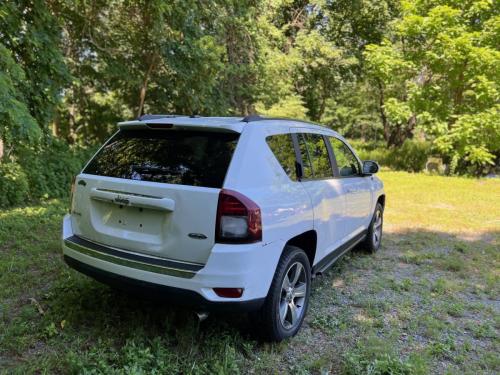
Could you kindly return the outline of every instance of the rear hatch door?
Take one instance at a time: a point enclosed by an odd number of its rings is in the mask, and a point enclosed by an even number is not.
[[[72,207],[72,223],[74,234],[88,240],[117,248],[159,257],[200,264],[205,264],[214,244],[216,215],[219,192],[221,188],[239,137],[239,133],[198,130],[150,129],[130,129],[122,129],[109,140],[77,177]]]

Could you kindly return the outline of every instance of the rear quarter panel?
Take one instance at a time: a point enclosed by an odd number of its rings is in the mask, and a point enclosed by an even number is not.
[[[286,174],[266,142],[266,137],[275,134],[289,134],[289,126],[266,127],[252,124],[247,126],[242,133],[226,177],[224,188],[235,190],[244,194],[257,203],[261,209],[263,230],[263,243],[269,243],[280,240],[287,242],[291,238],[313,228],[313,213],[310,199],[300,182],[291,180]]]

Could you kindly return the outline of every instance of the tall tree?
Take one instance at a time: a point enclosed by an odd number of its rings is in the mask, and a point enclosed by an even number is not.
[[[282,90],[283,94],[290,98],[296,97],[307,109],[307,116],[313,120],[329,123],[334,118],[330,115],[339,104],[346,89],[350,90],[358,86],[352,84],[361,77],[362,69],[362,52],[366,44],[379,42],[389,21],[396,16],[398,9],[398,0],[374,1],[326,1],[279,0],[273,1],[266,11],[268,21],[274,28],[269,36],[282,38],[281,55],[274,53],[265,70],[274,72],[287,71],[291,81],[292,90],[288,93]],[[277,85],[288,80],[278,73],[279,80],[272,80]],[[289,64],[288,70],[283,64]]]
[[[469,165],[477,170],[492,164],[499,153],[498,145],[500,134],[497,128],[491,128],[492,124],[500,123],[498,110],[500,73],[500,54],[498,40],[499,9],[498,2],[479,0],[461,2],[444,0],[430,3],[422,0],[413,2],[403,1],[403,17],[394,24],[389,38],[380,45],[369,45],[366,55],[368,62],[368,70],[379,99],[379,110],[385,130],[385,138],[389,145],[401,145],[404,140],[412,135],[416,127],[423,129],[428,136],[436,140],[436,144],[451,160],[452,168],[464,170]],[[464,145],[457,147],[457,139],[453,134],[466,132],[467,127],[473,127],[480,135],[461,140]],[[472,116],[485,117],[483,122],[472,121]]]
[[[64,20],[66,55],[72,71],[77,78],[66,94],[66,103],[62,109],[60,127],[70,139],[83,139],[90,142],[101,141],[111,132],[117,119],[135,117],[145,112],[176,113],[215,113],[218,107],[224,107],[215,87],[222,67],[223,48],[218,45],[214,26],[215,2],[183,1],[142,1],[126,2],[117,0],[94,2],[62,0],[54,2],[54,9]]]
[[[40,138],[41,133],[49,134],[48,126],[54,115],[56,107],[60,101],[63,86],[70,78],[65,65],[61,48],[60,28],[56,18],[42,1],[6,1],[0,4],[0,139],[6,144],[2,147],[10,152],[14,146],[24,142],[31,143]]]

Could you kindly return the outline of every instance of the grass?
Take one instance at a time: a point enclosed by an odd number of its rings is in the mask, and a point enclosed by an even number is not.
[[[120,374],[171,373],[202,374],[265,373],[418,374],[437,373],[493,374],[500,372],[500,267],[500,180],[451,178],[394,172],[382,172],[387,194],[383,247],[375,256],[356,251],[345,257],[323,276],[314,281],[310,309],[302,330],[295,338],[279,344],[258,343],[244,315],[214,315],[200,325],[192,312],[157,302],[141,300],[113,290],[69,269],[61,260],[59,239],[61,220],[67,205],[65,201],[53,200],[36,206],[0,211],[0,373],[85,373]]]

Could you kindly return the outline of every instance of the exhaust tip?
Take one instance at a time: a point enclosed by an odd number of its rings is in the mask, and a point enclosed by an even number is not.
[[[200,323],[207,319],[209,317],[209,313],[204,311],[197,311],[196,314]]]

